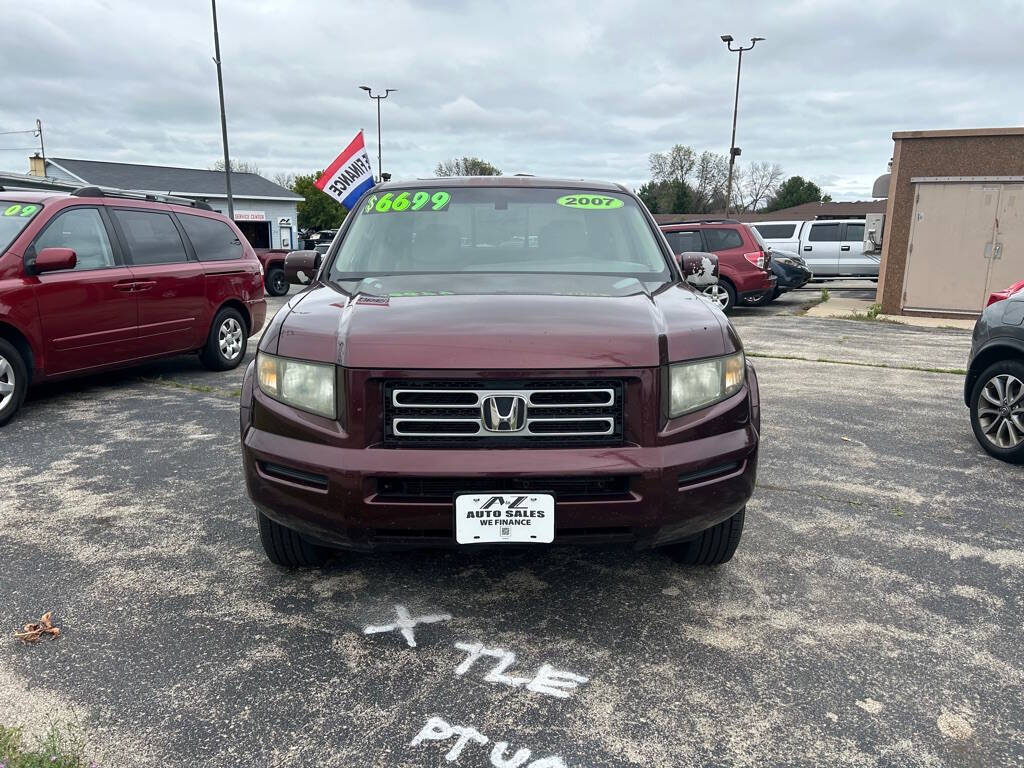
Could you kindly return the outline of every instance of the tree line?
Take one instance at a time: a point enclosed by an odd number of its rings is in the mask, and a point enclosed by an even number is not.
[[[705,151],[699,154],[691,147],[679,143],[666,152],[654,152],[649,157],[650,180],[636,191],[652,213],[715,213],[725,211],[728,185],[728,159],[726,155]],[[761,161],[752,163],[745,167],[737,163],[734,167],[730,211],[774,211],[812,201],[831,201],[816,184],[799,176],[785,178],[780,164]]]

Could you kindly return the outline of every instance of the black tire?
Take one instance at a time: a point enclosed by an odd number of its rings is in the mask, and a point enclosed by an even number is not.
[[[768,292],[761,297],[749,304],[751,306],[766,306],[774,301],[780,294],[778,287]]]
[[[6,339],[0,338],[0,389],[6,390],[0,393],[0,400],[3,404],[0,408],[0,426],[6,424],[20,408],[25,398],[28,388],[29,380],[27,367],[19,351]],[[8,391],[11,382],[13,387]]]
[[[315,567],[323,565],[329,558],[331,551],[327,548],[310,543],[294,531],[273,521],[261,512],[257,511],[258,528],[262,545],[268,559],[274,564],[288,568]]]
[[[730,314],[735,306],[737,298],[735,289],[732,284],[728,280],[720,278],[716,286],[710,286],[704,289],[704,295],[718,301],[720,307],[725,314]],[[724,298],[715,299],[712,295],[716,287],[719,291],[719,298],[724,292]],[[726,302],[723,305],[722,301]]]
[[[200,360],[207,369],[215,371],[224,371],[236,368],[243,361],[247,349],[248,335],[248,326],[241,313],[236,308],[226,307],[218,312],[211,326],[207,341],[200,353]]]
[[[266,293],[272,296],[279,297],[287,294],[290,287],[290,284],[285,275],[284,269],[280,267],[272,267],[267,270],[265,278],[265,285]]]
[[[1013,385],[1013,390],[1006,399],[1007,404],[996,406],[983,398],[983,394],[990,382],[999,377],[1011,377],[1019,382],[1024,382],[1024,362],[1014,359],[1005,359],[994,363],[985,369],[978,377],[973,386],[970,403],[971,424],[976,438],[983,449],[990,455],[1000,460],[1014,464],[1024,464],[1024,431],[1016,426],[1016,422],[1024,423],[1024,396],[1014,404],[1011,399],[1019,392],[1018,385]],[[993,422],[1005,421],[1007,416],[1011,418],[1010,427],[1020,441],[1014,446],[1000,447],[986,432],[986,427],[992,430]],[[996,437],[1002,436],[1007,437],[1009,433],[1000,431],[1003,427],[995,426]],[[984,403],[987,414],[978,413]]]
[[[733,556],[739,544],[744,526],[745,507],[730,518],[703,532],[694,539],[665,547],[666,552],[678,562],[685,565],[716,566],[728,562]]]

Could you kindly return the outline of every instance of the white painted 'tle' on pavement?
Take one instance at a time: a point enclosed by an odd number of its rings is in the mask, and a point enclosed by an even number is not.
[[[397,617],[397,621],[387,625],[370,625],[364,628],[364,634],[368,635],[399,630],[409,647],[416,647],[414,628],[419,624],[428,624],[451,620],[452,616],[448,614],[436,614],[412,617],[406,607],[401,605],[395,605],[395,610]]]

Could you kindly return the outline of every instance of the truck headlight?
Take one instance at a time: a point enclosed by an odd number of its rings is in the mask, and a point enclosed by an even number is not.
[[[258,352],[256,364],[259,387],[267,396],[300,409],[331,418],[336,418],[337,409],[335,388],[336,374],[335,365],[307,362]]]
[[[673,418],[713,404],[734,394],[742,387],[745,376],[745,358],[743,352],[703,361],[674,364],[669,367],[669,417]]]

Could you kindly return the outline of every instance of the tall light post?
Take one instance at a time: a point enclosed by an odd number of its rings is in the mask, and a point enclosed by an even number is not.
[[[738,57],[731,141],[730,145],[728,179],[727,185],[725,213],[728,216],[731,203],[732,183],[734,171],[735,158],[741,154],[741,150],[735,146],[735,142],[738,108],[738,100],[742,59],[743,52],[753,49],[758,41],[765,40],[761,37],[751,37],[751,45],[745,47],[741,46],[733,47],[733,39],[731,35],[722,35],[721,40],[726,43],[729,51],[738,53]]]
[[[231,172],[227,134],[226,119],[219,40],[216,6],[216,0],[211,0],[212,6],[215,49],[214,61],[216,65],[220,107],[225,176],[228,212],[228,218],[232,220],[234,214],[231,181]]]
[[[359,88],[367,92],[369,97],[377,102],[378,147],[378,179],[382,179],[381,141],[381,109],[380,102],[388,96],[392,92],[394,92],[398,89],[386,89],[383,95],[374,96],[370,87],[364,85]]]

